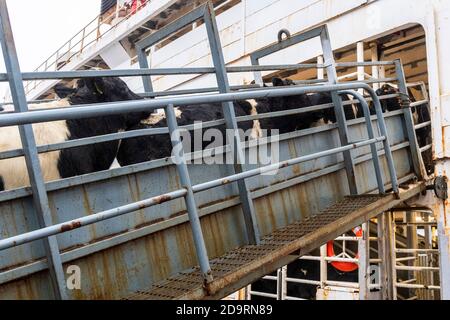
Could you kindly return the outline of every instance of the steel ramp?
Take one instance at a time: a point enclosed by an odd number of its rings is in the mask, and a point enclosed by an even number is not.
[[[249,245],[235,249],[218,258],[211,260],[211,264],[214,280],[205,287],[198,267],[180,273],[155,285],[148,290],[134,293],[125,298],[129,300],[158,300],[219,299],[232,293],[283,266],[329,241],[334,239],[352,228],[375,217],[381,213],[420,193],[424,188],[424,184],[413,184],[406,190],[402,190],[398,198],[394,194],[382,195],[350,196],[322,211],[318,214],[280,229],[263,238],[259,245]]]

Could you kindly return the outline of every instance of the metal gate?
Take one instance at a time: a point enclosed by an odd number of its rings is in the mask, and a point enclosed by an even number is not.
[[[122,298],[134,292],[136,298],[220,297],[250,283],[252,267],[269,272],[288,259],[300,247],[299,236],[311,246],[330,239],[346,229],[329,229],[329,224],[338,220],[345,222],[344,228],[368,219],[422,191],[424,184],[415,184],[405,193],[398,185],[423,176],[411,112],[409,107],[384,117],[379,98],[368,84],[363,82],[336,83],[336,67],[344,65],[335,63],[326,26],[319,27],[288,39],[276,45],[276,49],[313,38],[320,38],[325,62],[312,67],[327,70],[328,79],[319,85],[232,91],[226,74],[233,72],[250,72],[311,67],[300,64],[293,65],[226,67],[212,5],[204,5],[137,44],[141,66],[140,70],[123,70],[21,73],[18,62],[5,0],[0,0],[1,41],[7,72],[0,79],[10,83],[16,113],[0,114],[0,126],[19,125],[23,149],[0,153],[0,160],[24,155],[32,187],[0,193],[0,204],[2,235],[0,242],[0,295],[5,298]],[[151,130],[113,134],[45,146],[36,146],[31,124],[35,123],[124,113],[136,111],[164,109],[168,120],[168,128],[174,148],[181,144],[174,106],[221,102],[226,119],[205,124],[209,126],[224,124],[234,132],[235,167],[188,165],[184,154],[172,158],[48,183],[43,180],[38,157],[39,153],[157,133]],[[215,74],[219,88],[191,91],[190,93],[213,91],[220,93],[76,107],[63,110],[28,111],[23,81],[45,79],[68,79],[93,77],[142,76],[148,95],[156,96],[151,87],[150,76],[174,74]],[[261,118],[304,113],[334,107],[338,124],[280,136],[282,160],[278,163],[250,168],[240,165],[249,146],[244,147],[237,132],[237,123]],[[180,69],[148,69],[145,50],[186,25],[202,19],[208,38],[214,67]],[[334,104],[287,111],[276,114],[235,117],[232,101],[287,96],[316,92],[331,92]],[[363,108],[365,117],[350,124],[345,121],[340,94],[352,95]],[[83,290],[67,290],[65,269],[75,264],[84,270]],[[291,145],[307,140],[319,142],[319,146],[292,152],[287,151]],[[401,94],[406,90],[400,61],[378,63],[396,65]],[[365,89],[376,109],[376,116],[371,118],[368,103],[357,89]],[[339,202],[345,195],[367,194],[371,192],[380,194],[346,198]],[[277,169],[283,170],[278,176],[260,176]],[[267,211],[273,204],[283,215]],[[273,52],[272,48],[259,51],[258,56]],[[321,227],[320,238],[310,238]],[[321,187],[323,195],[308,189]],[[324,182],[336,185],[335,189],[328,188]],[[154,285],[168,278],[165,285]],[[359,63],[351,63],[346,66],[366,65]],[[397,130],[405,124],[406,130]],[[242,248],[238,255],[234,249]]]

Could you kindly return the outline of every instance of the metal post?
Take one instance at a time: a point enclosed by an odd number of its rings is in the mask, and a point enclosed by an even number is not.
[[[372,123],[369,106],[363,96],[359,93],[355,91],[346,90],[340,92],[353,96],[359,101],[363,111],[366,122],[369,140],[375,138],[375,134],[373,128]],[[382,175],[382,171],[380,161],[378,154],[377,146],[375,144],[371,144],[371,150],[372,156],[375,172],[377,183],[380,194],[385,194],[385,189]]]
[[[424,167],[422,157],[420,150],[414,125],[414,122],[411,110],[409,106],[410,104],[409,96],[403,67],[400,59],[395,59],[395,65],[396,73],[398,80],[398,87],[401,94],[400,100],[401,98],[404,114],[404,119],[406,127],[409,142],[414,170],[416,174],[418,179],[421,180],[427,175],[424,172]]]
[[[37,213],[39,222],[41,227],[46,227],[52,225],[52,219],[47,196],[45,185],[42,174],[33,130],[31,125],[19,126],[19,130],[25,158],[33,194],[34,206]],[[28,107],[15,45],[7,7],[6,0],[0,0],[0,18],[1,22],[0,39],[6,68],[8,75],[12,98],[16,112],[24,112],[28,111]],[[51,236],[46,238],[44,242],[49,270],[53,288],[56,299],[68,299],[63,268],[57,240],[55,236]]]
[[[373,101],[375,107],[378,124],[380,130],[380,134],[386,138],[383,142],[384,149],[385,151],[385,155],[388,166],[391,179],[392,188],[397,197],[399,193],[399,186],[398,179],[396,173],[395,164],[389,139],[388,138],[389,137],[379,97],[376,94],[373,90],[368,90],[369,93]]]
[[[365,52],[364,47],[364,41],[363,43],[362,41],[357,43],[357,62],[365,62],[365,58],[364,56]],[[358,66],[357,69],[357,75],[358,81],[364,81],[365,79],[365,67],[363,66]],[[359,93],[363,94],[363,90],[361,89],[360,88]]]
[[[139,64],[141,69],[148,69],[150,68],[148,60],[146,53],[146,49],[137,47],[137,51]],[[146,93],[153,93],[153,88],[151,76],[142,76],[144,91]]]
[[[407,225],[406,229],[407,241],[407,248],[410,249],[417,249],[418,247],[417,226],[413,224],[409,224],[411,225]],[[416,217],[415,212],[411,211],[407,211],[406,214],[406,222],[409,223],[414,223],[416,222],[415,215]],[[411,279],[415,279],[416,277],[416,272],[414,271],[409,271],[408,274],[408,278]],[[407,265],[413,267],[415,266],[416,262],[416,260],[409,260],[411,261],[407,261]],[[411,290],[410,295],[413,296],[415,295],[414,290]]]
[[[326,260],[327,254],[327,246],[326,244],[320,247],[320,278],[321,288],[324,289],[328,280],[327,277],[327,266],[328,264]]]
[[[396,254],[396,242],[395,217],[393,217],[394,212],[390,212],[386,214],[386,224],[388,228],[387,230],[388,232],[387,237],[389,248],[391,261],[390,262],[392,281],[392,300],[398,300],[397,293],[397,280],[396,259],[397,255]]]
[[[182,185],[187,191],[185,198],[188,214],[191,226],[197,255],[203,277],[207,284],[212,281],[212,275],[207,252],[201,227],[201,224],[189,174],[183,149],[180,131],[179,130],[173,105],[168,105],[165,110],[166,114],[167,122],[174,152],[175,161],[180,178],[180,181]]]
[[[392,275],[391,273],[392,269],[390,265],[391,261],[390,254],[395,254],[390,251],[389,244],[389,227],[387,223],[389,213],[383,213],[378,216],[377,221],[377,227],[378,249],[378,258],[381,260],[379,272],[379,276],[381,295],[381,299],[386,300],[391,300],[393,295],[392,294]]]
[[[287,280],[286,282],[287,274],[287,266],[285,266],[277,270],[277,300],[286,300],[287,292]]]
[[[376,42],[374,42],[370,44],[371,54],[371,61],[373,62],[377,62],[379,61],[378,46]],[[380,71],[379,66],[372,66],[372,77],[375,79],[379,79],[380,77]],[[373,86],[374,90],[378,90],[380,88],[380,84],[378,83],[374,83]]]
[[[323,51],[323,55],[327,72],[328,82],[330,84],[335,84],[338,82],[337,78],[337,74],[335,66],[335,61],[327,28],[324,26],[320,35]],[[342,145],[348,145],[350,141],[348,137],[348,130],[341,97],[336,92],[332,92],[331,94],[337,121],[340,139]],[[354,195],[358,194],[355,172],[355,165],[351,150],[343,153],[346,172],[349,186],[350,194]]]
[[[358,275],[359,281],[359,294],[360,300],[368,300],[370,291],[368,283],[369,279],[369,274],[370,266],[369,257],[370,241],[368,225],[367,223],[362,224],[363,233],[363,237],[358,240],[359,264]]]
[[[325,70],[322,68],[317,68],[317,79],[321,80],[325,79]],[[321,55],[317,57],[317,64],[319,65],[323,65],[324,63],[324,57]]]
[[[446,222],[448,221],[448,217],[449,213],[445,211],[447,207],[444,202],[439,206],[435,206],[439,211],[435,213],[435,216],[438,217],[438,241],[439,251],[440,283],[441,290],[440,292],[442,300],[450,300],[450,239],[449,230],[446,226]]]
[[[230,88],[225,65],[225,62],[222,50],[219,32],[216,22],[214,9],[212,3],[209,1],[204,18],[214,65],[216,72],[216,76],[220,93],[230,93]],[[240,198],[246,226],[248,241],[251,244],[259,244],[260,240],[260,234],[252,198],[246,179],[238,181]],[[238,130],[234,108],[234,104],[231,102],[222,103],[227,129],[233,129],[234,149],[234,165],[236,174],[244,171],[244,165],[245,158]]]

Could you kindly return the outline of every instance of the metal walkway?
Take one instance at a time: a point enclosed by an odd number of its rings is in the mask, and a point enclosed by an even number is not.
[[[378,195],[350,196],[324,210],[318,214],[299,222],[286,226],[263,238],[259,245],[249,245],[241,247],[211,261],[211,268],[215,279],[206,286],[203,285],[203,280],[199,267],[188,270],[155,285],[147,291],[140,291],[130,295],[125,299],[136,300],[148,300],[171,299],[181,300],[188,299],[220,299],[234,292],[282,266],[294,261],[300,256],[308,253],[319,245],[333,239],[353,227],[371,219],[383,212],[418,194],[424,190],[424,183],[410,185],[407,190],[400,191],[399,198],[392,194],[382,196]]]

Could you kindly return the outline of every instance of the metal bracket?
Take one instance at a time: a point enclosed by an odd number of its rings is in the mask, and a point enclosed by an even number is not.
[[[281,29],[278,33],[278,41],[279,43],[283,42],[283,35],[285,35],[287,39],[291,38],[291,34],[289,30],[287,29]]]
[[[442,200],[448,200],[448,178],[444,176],[439,176],[435,178],[433,187],[436,197],[437,197]]]

